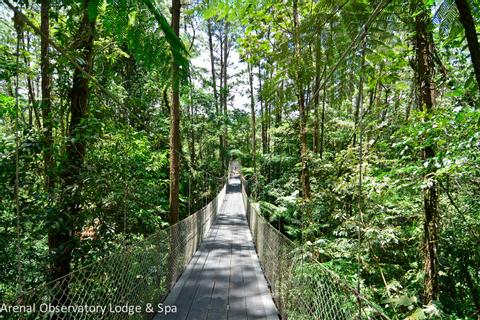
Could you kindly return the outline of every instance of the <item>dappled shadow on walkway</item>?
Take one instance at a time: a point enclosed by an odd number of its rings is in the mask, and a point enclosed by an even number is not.
[[[163,304],[171,306],[175,305],[177,312],[166,315],[159,312],[154,319],[210,319],[214,320],[231,319],[278,319],[278,315],[258,260],[247,223],[242,200],[240,178],[232,174],[226,189],[227,194],[223,203],[218,204],[221,208],[219,213],[207,236]]]

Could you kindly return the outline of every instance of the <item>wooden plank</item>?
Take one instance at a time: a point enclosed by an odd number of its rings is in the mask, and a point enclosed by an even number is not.
[[[264,276],[261,269],[248,227],[238,178],[232,178],[222,207],[206,238],[165,301],[165,304],[177,305],[177,313],[164,317],[157,315],[153,320],[168,319],[191,320],[220,320],[224,319],[235,320],[266,319],[271,320],[279,320],[278,314],[272,299]]]
[[[233,241],[232,244],[232,261],[230,277],[230,283],[228,297],[228,319],[237,320],[247,319],[246,302],[246,294],[244,286],[242,268],[243,262],[241,248],[241,241],[239,238],[239,234],[241,233],[241,229],[236,226],[232,226]],[[235,217],[234,221],[239,224],[238,217]]]
[[[202,270],[202,274],[199,281],[197,283],[197,290],[192,304],[188,313],[188,319],[196,320],[199,319],[206,319],[208,312],[208,307],[210,303],[214,287],[218,269],[218,263],[220,259],[220,248],[219,244],[213,244],[210,248],[210,252],[206,262]]]
[[[178,297],[181,293],[182,289],[190,282],[187,280],[191,280],[192,273],[197,271],[200,264],[204,263],[209,252],[205,247],[208,246],[204,243],[202,243],[197,251],[192,258],[190,262],[187,266],[185,270],[167,297],[164,303],[167,304],[174,304]],[[208,240],[214,235],[216,236],[216,232],[218,231],[218,228],[214,228],[212,225],[212,230],[210,231],[208,237],[205,239]]]
[[[208,310],[207,319],[217,320],[218,319],[226,319],[228,302],[228,292],[230,273],[232,254],[230,239],[231,235],[227,227],[222,226],[220,234],[220,239],[222,239],[222,249],[218,253],[220,258],[219,259],[217,267],[217,274],[215,279],[214,286]]]
[[[164,305],[177,306],[177,313],[174,314],[164,315],[157,314],[154,320],[167,319],[186,319],[197,289],[197,283],[202,277],[202,271],[210,253],[211,252],[210,247],[216,243],[216,238],[218,234],[218,226],[213,225],[207,236],[200,246],[196,254],[197,259],[192,259],[185,271],[177,282],[172,290],[165,300]]]

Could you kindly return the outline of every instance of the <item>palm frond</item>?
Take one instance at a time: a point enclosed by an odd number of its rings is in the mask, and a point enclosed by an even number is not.
[[[433,17],[433,22],[439,26],[439,30],[442,35],[448,35],[450,30],[456,27],[461,27],[459,19],[459,14],[455,4],[454,0],[443,0],[436,11]]]
[[[179,67],[182,78],[188,76],[189,64],[187,56],[188,54],[186,49],[183,43],[179,37],[175,33],[168,22],[164,15],[157,9],[153,2],[155,0],[143,0],[143,1],[149,10],[155,17],[157,21],[165,36],[166,41],[168,42],[171,48],[173,56],[174,61]]]

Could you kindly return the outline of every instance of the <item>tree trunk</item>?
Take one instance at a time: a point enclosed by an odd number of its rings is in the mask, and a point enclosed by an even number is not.
[[[480,92],[480,46],[477,35],[474,20],[467,0],[455,0],[456,5],[458,9],[460,17],[460,20],[464,28],[467,41],[475,74],[477,82],[477,86]]]
[[[315,87],[314,92],[316,93],[314,97],[314,117],[313,140],[313,153],[319,153],[320,149],[320,135],[319,130],[320,132],[320,126],[319,122],[320,122],[319,110],[320,93],[318,92],[320,89],[320,77],[321,69],[320,65],[321,53],[320,41],[317,39],[315,47]],[[321,39],[321,32],[319,36]]]
[[[253,74],[252,67],[250,63],[249,62],[247,66],[248,68],[249,81],[250,91],[250,95],[251,117],[251,139],[252,157],[254,172],[254,177],[256,173],[256,125],[255,104],[254,98],[253,83]]]
[[[353,107],[355,104],[355,86],[357,74],[356,76],[355,72],[351,72],[351,74],[349,78],[349,85],[348,83],[349,88],[348,88],[350,96],[352,100],[352,102],[347,104],[347,114],[350,115],[353,113]],[[349,64],[349,69],[353,71],[354,65],[354,59],[352,59],[352,60]]]
[[[261,64],[259,64],[258,67],[259,92],[260,110],[261,133],[262,150],[262,154],[266,154],[267,152],[266,130],[266,125],[265,121],[266,117],[266,104],[263,99],[261,95],[262,89],[262,79]]]
[[[390,90],[388,87],[385,91],[384,105],[383,106],[381,109],[381,113],[380,116],[382,124],[385,120],[386,120],[388,111],[388,101]],[[394,112],[395,114],[395,109]]]
[[[213,43],[211,25],[211,19],[207,20],[207,31],[208,35],[209,51],[210,55],[211,73],[212,81],[213,93],[215,101],[215,107],[218,114],[218,95],[216,83],[215,64],[213,49]]]
[[[305,106],[305,95],[302,83],[302,75],[300,66],[297,66],[296,80],[298,100],[300,124],[299,136],[300,144],[301,172],[301,176],[302,196],[303,200],[309,200],[311,196],[308,165],[307,132],[306,128],[307,120],[307,114]],[[295,40],[295,58],[298,64],[301,62],[300,42],[299,31],[298,1],[299,0],[294,0],[293,3],[294,30]]]
[[[195,115],[195,111],[193,99],[190,90],[190,106],[186,109],[189,110],[190,126],[190,137],[189,141],[190,155],[190,163],[191,167],[195,168],[196,166],[196,158],[195,141],[196,137],[195,132],[195,118],[194,120]],[[193,85],[191,79],[190,78],[190,83],[191,87]]]
[[[207,28],[209,48],[211,68],[212,84],[215,103],[215,107],[216,115],[220,114],[219,113],[219,98],[218,94],[216,81],[215,62],[213,50],[212,28],[211,23],[211,19],[207,20]],[[221,133],[219,136],[219,153],[220,161],[224,162],[223,161],[222,156],[223,141]]]
[[[266,153],[270,153],[270,139],[269,134],[271,126],[271,106],[273,102],[273,97],[269,97],[265,104],[266,117],[265,118],[265,137]],[[267,80],[270,81],[271,79],[271,72],[267,72]],[[270,170],[270,166],[269,165],[268,170]]]
[[[170,214],[170,224],[174,224],[179,221],[179,195],[180,163],[180,99],[179,94],[180,86],[179,67],[174,59],[172,58],[171,76],[172,80],[172,85],[171,96],[172,104],[170,110],[170,190],[169,194]],[[180,16],[181,4],[180,0],[172,0],[172,5],[171,10],[172,16],[171,21],[171,25],[175,34],[179,37],[180,21]]]
[[[415,101],[415,84],[414,82],[411,86],[410,95],[408,96],[408,100],[407,105],[405,111],[405,121],[408,121],[410,116],[411,111],[413,104],[414,99]]]
[[[224,41],[223,32],[226,31],[222,29],[220,33],[219,39],[220,43],[220,72],[219,76],[220,80],[219,86],[220,90],[219,97],[219,109],[217,114],[220,119],[222,119],[224,94],[223,93],[224,87],[223,83],[224,79],[223,75],[224,73],[223,71],[225,67],[224,56],[223,51],[224,53]],[[223,124],[223,120],[221,120],[219,124],[220,130],[219,140],[221,168],[222,172],[223,172],[225,160],[224,157],[225,156],[224,149],[224,145]]]
[[[326,85],[323,86],[322,105],[321,119],[320,126],[320,136],[319,140],[320,140],[319,150],[319,154],[320,158],[323,158],[324,148],[324,143],[325,115],[325,110],[326,96],[327,92],[326,89]]]
[[[48,38],[44,37],[41,37],[41,83],[42,99],[41,106],[43,122],[44,142],[44,149],[43,153],[44,159],[45,181],[45,188],[48,195],[51,195],[54,186],[53,173],[53,153],[52,146],[53,142],[52,127],[51,93],[49,50]],[[49,0],[41,0],[41,32],[48,37],[49,33]]]
[[[58,227],[49,229],[48,242],[50,251],[52,255],[52,260],[50,276],[52,280],[64,276],[70,272],[70,265],[74,243],[75,221],[78,217],[81,208],[79,184],[81,185],[80,177],[85,155],[85,136],[86,131],[82,123],[86,118],[88,110],[89,79],[83,75],[79,69],[75,69],[70,94],[70,121],[67,135],[66,154],[63,166],[62,178],[63,202],[59,215],[56,219]],[[89,19],[88,10],[91,0],[84,0],[82,8],[82,18],[77,37],[76,51],[82,53],[83,69],[90,74],[93,64],[93,44],[95,32],[95,19]],[[54,304],[63,304],[68,303],[68,284],[64,280],[54,298]],[[41,80],[43,84],[47,78]]]
[[[35,107],[36,101],[34,86],[33,86],[31,73],[30,72],[27,76],[28,100],[29,101],[28,112],[28,123],[30,130],[33,126],[33,115]],[[30,52],[30,36],[28,31],[25,36],[22,36],[22,42],[23,48],[25,52]],[[28,58],[28,55],[24,55],[24,63],[29,70],[31,67],[30,58]],[[37,128],[41,131],[41,126]],[[26,38],[26,44],[24,38]]]
[[[275,108],[275,127],[279,127],[281,125],[282,119],[282,113],[284,102],[284,80],[282,80],[281,83],[279,93],[278,91],[279,97],[279,102]]]
[[[229,23],[225,21],[224,40],[224,47],[223,56],[224,56],[223,60],[224,64],[223,73],[223,86],[224,84],[223,93],[223,106],[224,120],[222,124],[223,128],[223,149],[224,153],[223,162],[223,172],[225,172],[227,168],[227,162],[226,164],[227,159],[226,154],[228,144],[227,133],[228,135],[227,129],[227,125],[228,89],[228,75],[227,70],[228,66],[229,46],[228,36],[229,28]]]
[[[270,152],[271,134],[270,136],[271,122],[272,103],[274,102],[270,101],[269,102],[266,106],[267,106],[266,111],[267,111],[266,126],[265,137],[266,135],[266,149],[267,153]]]
[[[314,117],[313,138],[313,146],[312,151],[316,154],[318,154],[320,149],[320,141],[319,143],[320,137],[320,117],[318,108],[319,106],[318,99],[319,101],[318,93],[315,97],[314,108]]]
[[[425,178],[425,186],[423,190],[424,214],[424,237],[423,242],[424,264],[424,301],[427,305],[438,298],[439,294],[438,271],[438,221],[439,217],[438,206],[438,193],[437,182],[435,176],[435,170],[433,164],[429,164]],[[433,58],[434,48],[430,25],[429,15],[427,9],[423,9],[415,18],[415,27],[416,31],[415,40],[416,57],[418,77],[418,89],[420,105],[425,114],[425,121],[431,116],[435,103],[434,63]],[[435,156],[434,145],[424,146],[422,157],[424,161],[431,161]],[[424,6],[421,0],[418,4]]]
[[[263,154],[267,154],[269,151],[269,146],[268,135],[269,127],[270,109],[271,97],[266,97],[268,98],[264,100],[263,111],[262,124],[263,122],[262,142]],[[264,81],[269,81],[269,77],[268,60],[267,60],[264,66],[265,71],[264,72]],[[267,179],[268,179],[269,164],[267,162],[266,165],[265,171]]]
[[[303,92],[300,92],[299,99],[300,123],[300,151],[302,167],[301,173],[302,191],[302,195],[304,200],[308,200],[311,196],[309,175],[307,153],[308,153],[307,142],[307,132],[306,128],[307,122],[307,113],[306,115],[304,96]]]
[[[363,62],[364,58],[365,50],[362,50],[362,63],[360,71],[360,77],[359,90],[355,105],[354,116],[354,126],[353,143],[354,147],[356,145],[357,135],[357,131],[359,127],[359,122],[361,121],[360,116],[360,106],[362,102],[363,96],[363,74],[364,70],[363,69],[364,67]]]

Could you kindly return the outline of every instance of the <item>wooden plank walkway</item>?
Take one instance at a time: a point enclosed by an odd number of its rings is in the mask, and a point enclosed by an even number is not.
[[[190,320],[198,319],[209,320],[237,319],[241,320],[260,319],[279,320],[278,314],[260,266],[246,219],[246,215],[243,205],[240,180],[237,176],[229,179],[225,200],[215,221],[198,250],[166,299],[164,305],[177,306],[177,312],[166,315],[157,314],[153,320],[167,319]]]

